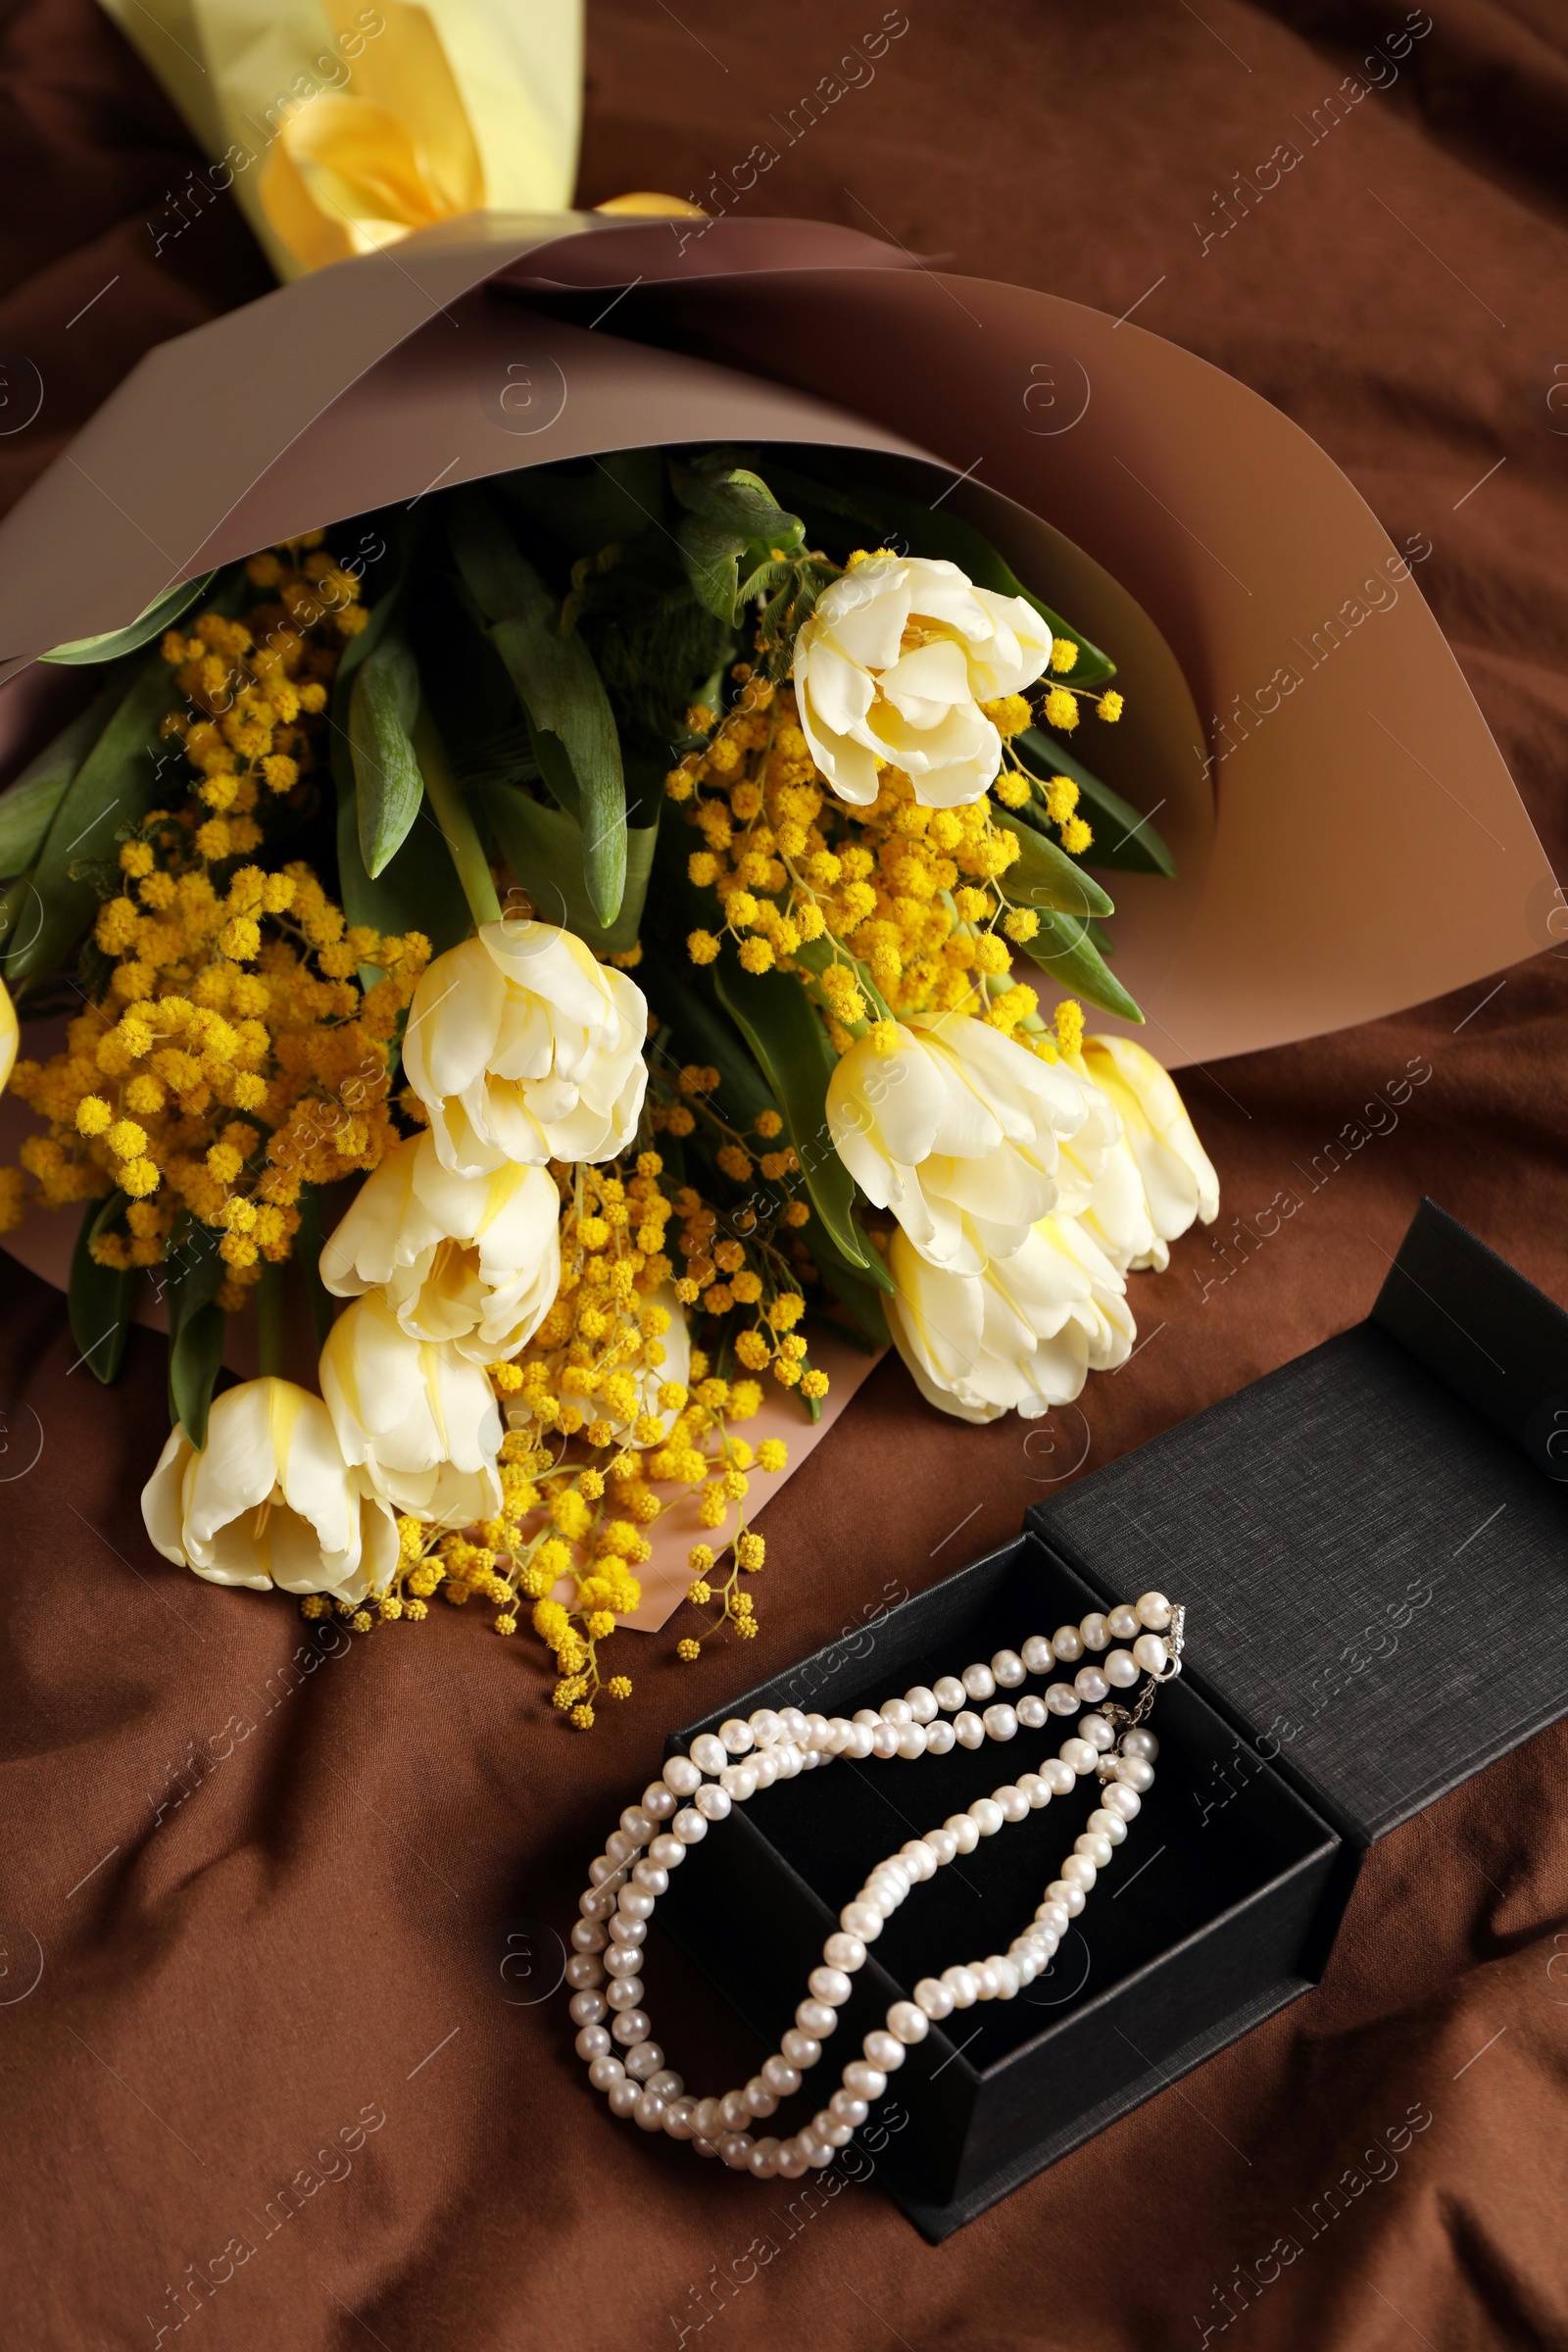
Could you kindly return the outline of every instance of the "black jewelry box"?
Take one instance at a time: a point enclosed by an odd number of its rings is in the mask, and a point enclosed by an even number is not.
[[[1307,1989],[1320,1978],[1362,1859],[1372,1841],[1568,1710],[1568,1316],[1432,1202],[1423,1202],[1367,1320],[1033,1508],[1019,1538],[679,1734],[668,1747],[764,1704],[845,1715],[1153,1587],[1190,1606],[1184,1674],[1158,1694],[1156,1784],[1047,1973],[1016,1997],[956,2012],[909,2053],[887,2095],[903,2112],[878,2160],[879,2177],[933,2243]],[[660,1908],[660,1922],[774,2049],[832,1928],[876,1860],[1052,1753],[1069,1725],[922,1761],[915,1773],[845,1760],[773,1788],[689,1855]],[[1083,1785],[917,1887],[875,1943],[816,2071],[823,2102],[860,2038],[921,1976],[1001,1950],[1023,1929],[1096,1799]]]

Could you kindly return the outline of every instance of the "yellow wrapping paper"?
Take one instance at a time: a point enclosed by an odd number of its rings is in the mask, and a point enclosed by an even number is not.
[[[531,213],[564,211],[571,200],[580,129],[583,34],[583,0],[102,0],[103,7],[163,85],[207,153],[214,192],[231,189],[280,278],[289,279],[474,210]]]

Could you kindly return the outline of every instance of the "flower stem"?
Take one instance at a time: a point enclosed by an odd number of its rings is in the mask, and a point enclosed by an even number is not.
[[[411,735],[429,798],[476,926],[501,920],[501,908],[479,834],[451,769],[443,747],[427,709],[421,705]]]

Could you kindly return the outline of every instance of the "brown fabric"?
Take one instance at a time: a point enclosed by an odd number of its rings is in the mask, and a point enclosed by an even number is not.
[[[674,1665],[670,1636],[629,1642],[637,1695],[584,1740],[548,1716],[536,1655],[451,1612],[312,1654],[289,1605],[210,1590],[151,1553],[135,1498],[165,1433],[162,1344],[138,1333],[124,1384],[107,1396],[74,1360],[61,1300],[7,1264],[1,1269],[7,1594],[3,1802],[4,2338],[30,2347],[171,2344],[183,2314],[222,2352],[734,2342],[1144,2351],[1203,2341],[1366,2351],[1568,2344],[1563,2239],[1568,1846],[1556,1804],[1568,1735],[1547,1734],[1383,1842],[1364,1873],[1324,1986],[933,2251],[867,2180],[822,2202],[730,2178],[612,2122],[584,2089],[555,1971],[586,1861],[657,1761],[662,1730],[830,1636],[887,1588],[915,1590],[1012,1530],[1054,1463],[1011,1422],[979,1433],[936,1418],[891,1362],[768,1513],[762,1641]],[[1396,13],[1352,6],[1311,12],[1312,38],[1239,1],[918,9],[862,85],[786,148],[789,114],[871,26],[818,0],[742,18],[711,0],[596,0],[582,192],[705,188],[762,140],[784,150],[747,202],[869,225],[976,271],[1054,285],[1186,342],[1280,402],[1348,468],[1396,539],[1426,529],[1436,550],[1421,575],[1553,851],[1563,851],[1568,588],[1552,382],[1565,255],[1559,164],[1535,127],[1560,119],[1561,16],[1543,0],[1453,6],[1396,81],[1309,143],[1316,109]],[[1568,1300],[1561,1210],[1563,969],[1547,956],[1504,981],[1364,1030],[1193,1075],[1188,1092],[1225,1184],[1222,1227],[1180,1244],[1167,1278],[1137,1278],[1141,1351],[1083,1397],[1092,1467],[1359,1317],[1423,1190]],[[32,355],[51,392],[45,429],[2,458],[15,483],[149,341],[258,286],[255,253],[221,205],[200,270],[152,263],[140,223],[183,155],[168,111],[84,0],[49,0],[4,17],[6,342]],[[744,2045],[711,1995],[661,1955],[654,2001],[674,2064],[719,2082]],[[1212,193],[1294,138],[1303,161],[1204,254]],[[1322,1151],[1415,1055],[1432,1079],[1331,1177]],[[1416,102],[1448,75],[1472,102],[1434,133]],[[1302,1204],[1264,1242],[1255,1213],[1293,1188]],[[1338,807],[1322,779],[1353,890],[1355,810]],[[74,327],[66,320],[118,269],[122,282]],[[1303,2249],[1277,2277],[1269,2249],[1286,2236]]]

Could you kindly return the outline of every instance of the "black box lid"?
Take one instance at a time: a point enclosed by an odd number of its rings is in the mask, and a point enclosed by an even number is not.
[[[1348,1836],[1365,1845],[1568,1710],[1568,1316],[1429,1200],[1420,1208],[1369,1319],[1096,1473],[1028,1514],[1043,1536],[1109,1600],[1156,1587],[1189,1603],[1187,1667],[1198,1687]]]

